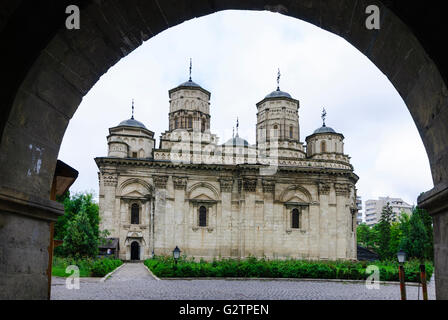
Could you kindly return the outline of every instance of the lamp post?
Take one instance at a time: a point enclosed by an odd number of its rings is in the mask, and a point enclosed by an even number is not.
[[[180,257],[181,250],[180,250],[177,245],[173,251],[173,256],[175,263],[175,267],[177,264],[178,260]]]
[[[426,274],[425,265],[423,261],[422,261],[420,265],[420,276],[422,287],[423,298],[424,300],[428,300],[428,296],[426,278]]]
[[[405,279],[404,267],[403,265],[406,260],[406,252],[402,250],[401,250],[397,253],[397,257],[399,262],[399,272],[400,286],[401,296],[401,300],[406,300],[406,296]]]

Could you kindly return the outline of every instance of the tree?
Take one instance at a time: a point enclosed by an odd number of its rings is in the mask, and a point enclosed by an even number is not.
[[[408,236],[404,241],[405,245],[405,249],[409,257],[418,259],[423,262],[426,258],[429,258],[428,255],[430,244],[424,222],[423,221],[423,215],[421,211],[417,208],[415,208],[411,217],[409,221],[409,232]]]
[[[100,236],[99,231],[99,209],[98,204],[93,201],[93,195],[89,193],[78,193],[71,196],[68,194],[58,198],[58,201],[64,204],[64,215],[58,218],[58,220],[55,224],[55,233],[54,238],[57,239],[69,239],[69,244],[58,247],[55,250],[55,254],[61,256],[76,255],[76,251],[74,243],[78,243],[83,242],[72,235],[68,235],[74,230],[87,229],[87,235],[93,237],[86,242],[91,244],[95,241],[97,243]],[[76,221],[77,217],[81,215],[82,212],[85,217],[82,221]],[[89,255],[94,255],[95,250],[97,250],[97,245],[94,245],[95,249],[91,250]],[[86,250],[82,249],[80,253],[85,254]],[[88,223],[90,227],[84,226],[82,225]]]
[[[357,243],[367,248],[374,249],[375,249],[375,244],[377,236],[376,231],[374,228],[370,228],[367,224],[363,223],[357,227]]]
[[[390,250],[391,228],[391,224],[393,217],[393,210],[388,202],[383,208],[378,226],[379,235],[378,240],[378,254],[382,260],[389,258],[392,254]]]
[[[66,255],[71,256],[76,258],[87,257],[95,257],[98,253],[98,238],[96,237],[87,213],[86,211],[82,210],[74,219],[69,221],[67,225],[63,244],[63,248]]]
[[[427,236],[428,245],[427,245],[425,254],[425,258],[430,260],[433,261],[434,259],[434,250],[433,229],[433,222],[432,218],[426,210],[422,209],[421,209],[417,207],[416,209],[420,212],[423,223],[424,224]]]

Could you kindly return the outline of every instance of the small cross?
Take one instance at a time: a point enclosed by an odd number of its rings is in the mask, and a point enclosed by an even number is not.
[[[132,99],[132,115],[131,119],[134,119],[134,99]]]
[[[192,81],[192,76],[191,78],[192,72],[192,58],[190,58],[190,62],[189,73],[189,81]]]
[[[278,92],[280,89],[279,85],[280,81],[281,73],[280,74],[280,69],[278,69],[277,82],[278,87],[277,88]]]
[[[327,126],[325,125],[325,121],[327,114],[326,110],[324,109],[326,108],[323,108],[322,115],[321,117],[323,121],[323,127]]]

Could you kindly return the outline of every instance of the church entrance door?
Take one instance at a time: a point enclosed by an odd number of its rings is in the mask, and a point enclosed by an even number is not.
[[[140,246],[138,242],[135,241],[131,243],[131,260],[140,260]]]

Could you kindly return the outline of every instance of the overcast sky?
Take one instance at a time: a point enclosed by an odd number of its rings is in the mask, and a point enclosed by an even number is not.
[[[324,105],[328,114],[326,124],[345,136],[345,152],[350,155],[356,174],[360,177],[357,188],[364,201],[382,196],[400,197],[414,205],[419,194],[433,187],[427,155],[415,125],[402,99],[384,74],[353,46],[341,38],[303,21],[269,12],[225,11],[189,21],[165,31],[146,42],[110,69],[97,83],[84,98],[67,129],[58,158],[79,170],[79,178],[71,188],[72,192],[92,191],[98,195],[97,167],[93,159],[98,156],[107,156],[107,141],[108,129],[131,117],[131,99],[135,99],[135,118],[145,124],[147,128],[155,132],[158,148],[160,133],[168,129],[168,91],[188,79],[189,57],[193,59],[193,80],[211,92],[211,131],[219,135],[221,144],[232,136],[232,128],[239,116],[240,127],[239,134],[251,143],[255,144],[256,103],[276,88],[277,68],[281,70],[281,89],[300,101],[299,117],[302,141],[322,124],[321,111]]]

